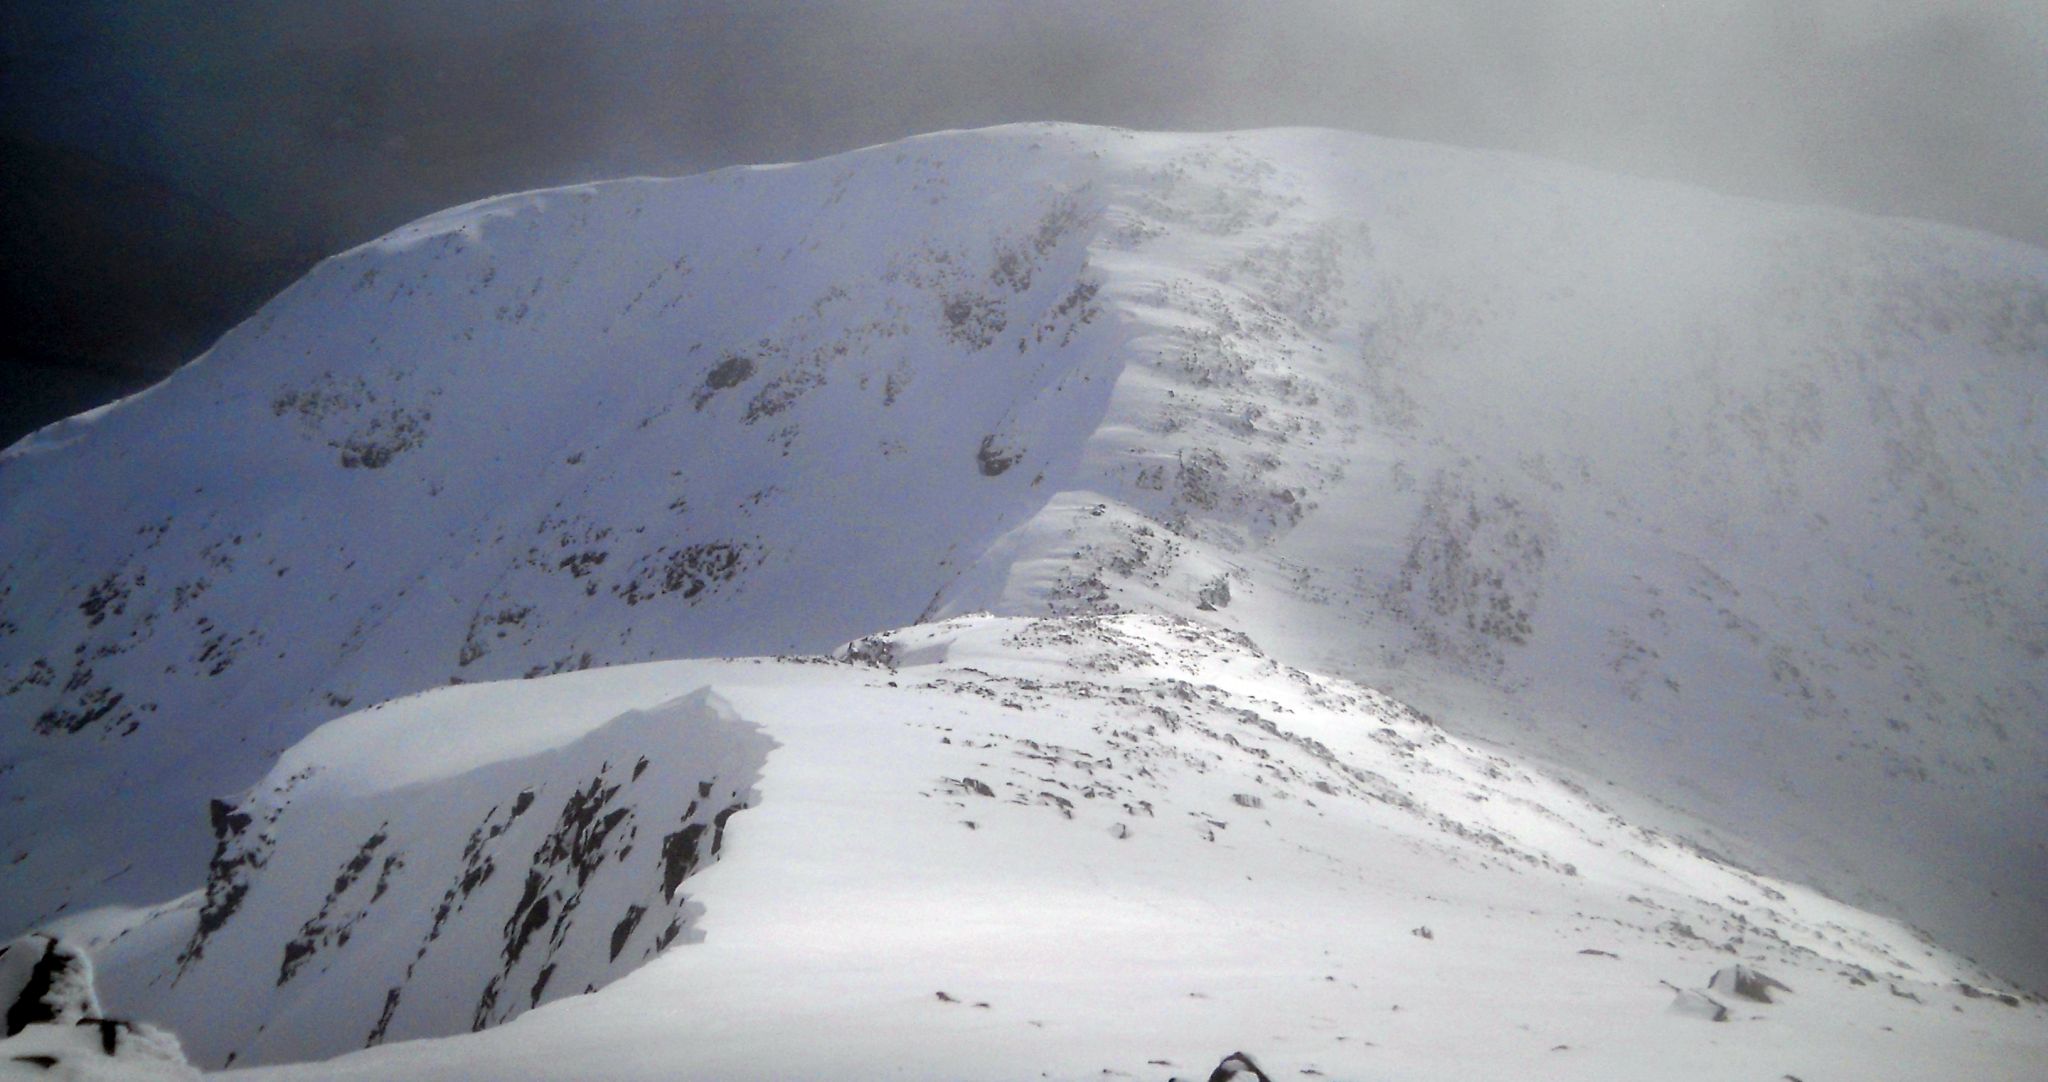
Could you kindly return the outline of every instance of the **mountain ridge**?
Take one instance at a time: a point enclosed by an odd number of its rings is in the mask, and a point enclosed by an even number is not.
[[[1064,1078],[1196,1062],[1219,1032],[1241,1035],[1294,1065],[1336,1076],[1442,1077],[1570,1050],[1570,1076],[1625,1077],[1648,1049],[1711,1077],[1733,1058],[1761,1071],[1830,1062],[1878,1077],[1913,1077],[1937,1063],[2004,1078],[2039,1044],[2043,1012],[1907,929],[1626,822],[1586,790],[1459,739],[1384,694],[1279,665],[1241,636],[1168,616],[959,617],[858,640],[826,656],[659,662],[429,691],[329,722],[218,814],[222,839],[204,892],[139,912],[77,917],[59,930],[93,950],[107,999],[176,1027],[197,1063],[251,1067],[254,1077],[570,1077],[727,1078],[813,1077],[837,1065],[884,1063],[912,1077],[1014,1077],[1022,1063]],[[1863,1034],[1882,1023],[1898,1035],[1881,1051]],[[1441,1063],[1444,1039],[1460,1043],[1455,1072]]]
[[[1021,615],[1139,610],[1191,616],[1244,631],[1288,662],[1381,684],[1468,732],[1658,798],[1747,859],[1904,914],[2021,977],[2048,894],[2038,869],[2047,613],[2035,551],[2048,467],[2034,407],[2048,350],[2048,255],[1963,231],[1734,200],[1527,159],[1303,130],[1174,137],[1054,125],[941,134],[810,163],[521,193],[436,214],[328,261],[164,385],[0,452],[1,541],[0,690],[12,726],[0,749],[24,799],[3,813],[9,928],[71,904],[155,902],[190,888],[206,865],[205,800],[246,786],[311,728],[356,706],[440,685],[666,657],[819,650],[870,631],[982,609]],[[224,719],[234,741],[186,747]]]

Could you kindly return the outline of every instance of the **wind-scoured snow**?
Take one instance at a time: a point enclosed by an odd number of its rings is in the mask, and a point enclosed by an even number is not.
[[[246,798],[215,805],[216,848],[203,892],[98,931],[110,998],[192,1035],[192,1054],[213,1062],[318,1058],[385,1041],[464,1032],[496,1024],[546,1001],[599,988],[671,944],[693,940],[697,908],[680,887],[721,853],[729,820],[746,807],[769,743],[705,691],[651,703],[637,696],[645,687],[568,680],[539,685],[491,684],[392,703],[326,726],[296,748]]]
[[[1745,201],[1522,158],[1308,130],[1184,136],[1034,124],[926,137],[815,162],[513,195],[438,214],[329,261],[164,384],[0,451],[0,932],[116,904],[79,925],[126,929],[137,959],[184,947],[160,904],[211,883],[223,817],[278,783],[279,757],[327,720],[430,688],[674,658],[817,651],[873,631],[980,610],[1023,616],[1158,612],[1247,633],[1278,661],[1372,685],[1588,787],[1633,823],[1672,826],[1744,862],[1909,918],[2002,974],[2040,982],[2048,911],[2048,573],[2039,559],[2048,512],[2048,445],[2038,415],[2048,362],[2048,254],[1961,230]],[[304,841],[306,861],[349,862],[399,775],[373,756],[351,835]],[[228,1030],[186,1044],[274,1058],[333,1039],[310,1025],[262,1044]],[[264,918],[330,932],[338,920],[318,879]],[[458,787],[466,816],[506,797]],[[419,760],[421,792],[453,783]]]
[[[2017,1079],[2048,1038],[2039,1002],[2004,1002],[1975,968],[1902,927],[1622,821],[1584,790],[1447,735],[1435,722],[1369,689],[1282,666],[1231,633],[1158,617],[965,618],[861,640],[835,660],[804,658],[671,662],[429,693],[324,724],[238,806],[263,859],[226,863],[198,898],[93,937],[108,995],[177,1029],[203,1065],[302,1059],[413,1037],[460,1034],[524,1008],[535,956],[504,981],[512,945],[561,959],[563,985],[603,987],[469,1040],[404,1043],[308,1069],[317,1078],[815,1078],[853,1065],[888,1066],[910,1078],[1158,1076],[1200,1065],[1218,1042],[1337,1078],[1437,1078],[1455,1048],[1461,1075],[1498,1076],[1537,1063],[1574,1078],[1621,1078],[1658,1054],[1672,1079],[1850,1070],[1867,1078],[1922,1078],[1966,1065],[1972,1077]],[[775,742],[750,790],[717,780],[702,807],[749,806],[719,822],[724,855],[680,880],[693,936],[648,961],[665,909],[663,861],[628,859],[691,820],[663,801],[699,800],[693,774]],[[551,864],[559,920],[526,921],[541,857],[573,848],[597,861],[590,884]],[[223,880],[247,891],[189,972],[167,954],[223,895]],[[632,903],[650,906],[609,970],[602,940]],[[1737,960],[1789,990],[1766,1003],[1736,995]],[[557,808],[601,786],[609,794],[575,835]],[[1687,1004],[1712,1001],[1738,1025],[1706,1026]],[[501,761],[482,751],[490,734],[505,734]],[[499,875],[456,893],[494,860]],[[534,754],[542,733],[570,743]],[[442,882],[454,910],[431,908]]]
[[[1453,736],[1378,692],[1282,666],[1236,636],[1176,619],[1126,617],[960,618],[864,640],[832,658],[669,662],[427,693],[323,726],[243,803],[269,856],[242,875],[247,901],[210,934],[198,984],[163,984],[192,903],[95,945],[108,993],[177,1028],[198,1063],[251,1063],[386,1047],[260,1078],[817,1078],[855,1066],[918,1079],[1199,1076],[1229,1048],[1254,1048],[1266,1068],[1336,1077],[1637,1077],[1653,1061],[1660,1077],[2023,1077],[2048,1044],[2039,1002],[2004,1002],[1973,967],[1902,927],[1626,823],[1584,790]],[[519,939],[527,910],[513,888],[552,808],[582,790],[601,756],[622,786],[607,807],[624,813],[604,856],[635,826],[639,853],[697,787],[668,779],[675,762],[710,763],[733,742],[775,742],[742,810],[723,824],[723,855],[678,883],[694,912],[691,937],[642,963],[647,916],[624,958],[638,971],[476,1035],[422,1043],[397,1037],[467,1033],[478,996],[526,999],[526,969],[512,988],[491,942]],[[422,943],[423,880],[457,882],[482,825],[468,805],[530,791],[532,809],[490,847],[501,868]],[[610,931],[637,883],[659,889],[658,864],[619,858],[581,890],[576,926]],[[394,784],[416,775],[387,745],[396,735],[466,747],[481,765],[386,790],[365,791],[363,764],[388,763]],[[299,920],[319,903],[354,929],[302,955]],[[605,949],[571,934],[561,950],[577,992]],[[538,759],[519,745],[552,728],[581,736]],[[1738,993],[1760,973],[1783,987],[1765,1003]],[[391,988],[401,994],[400,1026],[377,1023]],[[481,746],[498,729],[508,734],[502,763]],[[642,749],[653,762],[637,785],[625,781]],[[1729,1022],[1703,1021],[1687,1005],[1712,1004]]]

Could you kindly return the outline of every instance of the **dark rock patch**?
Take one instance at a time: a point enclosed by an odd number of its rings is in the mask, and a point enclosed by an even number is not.
[[[496,1005],[501,981],[501,977],[493,976],[489,981],[480,996],[472,1024],[472,1031],[480,1031],[491,1023],[491,1015]]]
[[[529,1006],[537,1006],[547,984],[556,970],[557,966],[551,962],[540,970],[530,990],[530,997]]]
[[[1738,965],[1723,968],[1715,973],[1709,984],[1710,990],[1764,1004],[1773,1004],[1772,991],[1791,993],[1789,987],[1773,978],[1749,967]]]
[[[402,987],[391,987],[387,991],[380,1016],[365,1041],[365,1047],[374,1046],[382,1041],[394,1017],[402,996]]]
[[[11,1038],[29,1025],[64,1022],[97,1012],[98,1007],[92,991],[89,964],[81,952],[51,936],[37,934],[21,937],[0,950],[0,1000],[5,1002],[5,1034]]]
[[[615,927],[611,935],[608,961],[616,961],[634,931],[647,911],[645,906],[633,905],[628,907],[624,915]]]
[[[714,830],[711,854],[715,859],[722,851],[723,838],[727,824],[731,817],[748,806],[744,802],[723,808],[714,818]]]
[[[1248,1055],[1242,1052],[1234,1052],[1222,1059],[1208,1077],[1207,1082],[1272,1082],[1269,1076],[1264,1073]]]
[[[1957,990],[1966,998],[1979,999],[1991,999],[2010,1007],[2018,1008],[2022,1003],[2018,997],[2008,994],[1977,988],[1967,983],[1958,981],[1956,985]]]
[[[984,476],[997,476],[1007,471],[1022,455],[1017,452],[1011,452],[997,448],[994,435],[984,436],[977,453],[977,459],[980,471]]]
[[[676,888],[695,869],[699,859],[698,843],[706,828],[703,823],[690,823],[683,830],[666,835],[663,840],[663,871],[662,888],[664,897],[672,897]]]
[[[551,914],[550,900],[543,892],[548,882],[547,877],[537,869],[530,869],[521,898],[504,925],[505,945],[500,955],[508,967],[516,963],[535,932],[547,925]]]
[[[640,561],[626,581],[613,587],[613,593],[632,605],[655,597],[676,594],[693,601],[716,585],[731,581],[750,563],[759,561],[747,545],[724,542],[706,542],[671,551],[664,547]]]
[[[194,935],[177,957],[179,975],[203,956],[206,941],[223,927],[240,908],[248,892],[252,875],[268,861],[269,847],[260,837],[245,843],[244,839],[253,821],[252,816],[216,799],[210,803],[209,813],[216,840],[215,851],[209,863],[205,900],[200,911]]]
[[[729,355],[707,373],[703,383],[692,397],[693,407],[699,411],[717,393],[743,384],[755,374],[757,366],[752,359],[738,355]]]

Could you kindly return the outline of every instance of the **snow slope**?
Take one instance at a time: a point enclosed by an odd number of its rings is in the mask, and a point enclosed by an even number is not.
[[[1902,913],[2010,975],[2047,980],[2048,668],[2048,447],[2038,417],[2048,346],[2048,255],[1959,230],[1748,202],[1519,158],[1301,130],[1189,137],[1026,125],[927,137],[816,162],[514,195],[438,214],[323,264],[200,359],[148,393],[44,430],[0,454],[0,932],[101,904],[154,905],[203,881],[216,846],[207,801],[247,789],[320,722],[429,687],[667,658],[821,649],[872,630],[981,609],[1024,615],[1125,609],[1187,615],[1246,632],[1284,661],[1365,681],[1612,793],[1631,817],[1683,825],[1745,860]]]
[[[270,1062],[383,1046],[318,1065],[249,1072],[245,1078],[444,1078],[771,1079],[864,1076],[964,1079],[1202,1076],[1226,1051],[1245,1046],[1271,1070],[1345,1078],[1560,1077],[1726,1077],[2023,1078],[2048,1050],[2048,1007],[1999,999],[1972,967],[1899,926],[1625,823],[1579,789],[1461,740],[1378,692],[1285,667],[1228,632],[1159,617],[983,618],[959,618],[860,641],[838,657],[669,662],[428,692],[322,726],[236,806],[266,856],[231,841],[204,894],[98,935],[103,990],[176,1027],[196,1062]],[[655,844],[708,764],[726,762],[702,807],[732,807],[717,862],[667,879]],[[618,926],[636,966],[673,884],[692,933],[627,976],[576,997]],[[543,941],[563,965],[536,1010],[476,1035],[404,1042],[520,1013]],[[1764,1005],[1708,983],[1739,960],[1789,988]],[[179,950],[230,888],[243,899],[203,937],[205,958],[180,975]],[[579,851],[594,867],[587,884],[550,858]],[[561,920],[529,922],[534,897],[555,899]],[[457,905],[420,925],[442,884]],[[507,981],[506,950],[523,941],[517,981]],[[472,870],[495,859],[499,871],[471,892]]]
[[[690,941],[699,909],[675,890],[699,866],[718,859],[729,819],[743,809],[769,744],[703,692],[620,712],[618,691],[567,680],[542,689],[496,685],[394,703],[324,728],[286,755],[248,799],[216,809],[217,846],[205,889],[112,934],[150,947],[119,946],[102,977],[111,997],[143,1015],[179,1020],[210,1060],[315,1058],[387,1040],[458,1033],[500,1022],[540,1002],[607,984],[671,943]],[[128,963],[126,951],[154,950],[150,965]]]

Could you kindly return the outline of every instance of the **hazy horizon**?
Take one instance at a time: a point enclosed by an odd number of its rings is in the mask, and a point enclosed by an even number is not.
[[[0,133],[7,141],[5,314],[12,329],[0,359],[8,407],[0,442],[122,387],[140,386],[193,356],[316,259],[443,207],[513,190],[633,174],[682,174],[737,164],[805,159],[934,130],[1049,119],[1179,131],[1314,125],[1540,155],[1749,196],[1936,220],[2048,245],[2048,7],[1986,0],[1749,0],[1713,5],[1649,5],[1622,0],[1229,3],[1219,0],[1005,3],[689,0],[629,0],[597,6],[554,0],[230,2],[193,6],[32,0],[0,10]]]

